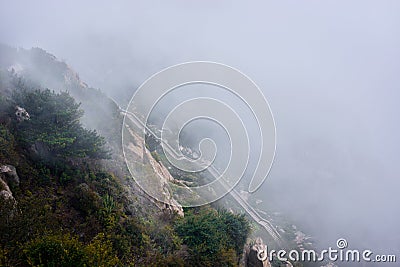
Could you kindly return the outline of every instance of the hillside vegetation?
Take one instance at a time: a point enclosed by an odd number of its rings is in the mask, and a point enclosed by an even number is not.
[[[99,111],[116,120],[107,125],[98,127],[98,131],[85,128],[89,125],[100,125],[101,120],[91,123],[81,107],[95,107],[92,99],[80,105],[74,98],[83,95],[101,99],[103,103],[109,103],[101,93],[80,83],[74,83],[72,93],[67,92],[68,86],[46,89],[48,84],[42,85],[35,72],[35,82],[28,72],[15,73],[14,70],[5,69],[6,63],[0,61],[0,152],[0,167],[5,166],[15,167],[17,178],[14,183],[9,181],[7,172],[0,173],[0,192],[7,192],[0,196],[0,266],[237,266],[243,250],[243,246],[250,231],[250,225],[244,216],[208,207],[186,209],[184,218],[168,210],[161,210],[139,190],[127,187],[127,183],[132,184],[132,179],[127,175],[126,168],[122,162],[118,143],[120,128],[121,123],[114,108]],[[54,58],[48,59],[48,53],[33,51],[42,55],[40,64],[53,64]],[[57,63],[56,73],[63,71],[64,63]],[[6,58],[11,62],[21,56],[10,58],[15,52]],[[27,113],[17,114],[18,108],[24,109]],[[59,81],[50,83],[55,86],[63,83]]]

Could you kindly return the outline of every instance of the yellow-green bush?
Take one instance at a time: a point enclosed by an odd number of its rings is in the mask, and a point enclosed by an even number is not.
[[[9,132],[7,128],[0,124],[0,161],[5,162],[13,163],[13,161],[15,161],[16,156],[17,156],[14,150],[14,142],[15,144],[14,136]]]
[[[27,263],[31,266],[58,266],[62,267],[73,266],[86,266],[87,261],[84,246],[76,237],[70,236],[68,233],[63,235],[50,235],[38,237],[25,244],[23,251],[26,257]]]
[[[25,244],[23,250],[26,263],[31,266],[41,266],[68,267],[73,266],[77,267],[84,266],[114,266],[118,263],[118,259],[112,249],[112,246],[110,241],[106,239],[104,234],[100,233],[94,238],[90,244],[86,245],[79,241],[78,238],[69,234],[54,234],[37,237]]]

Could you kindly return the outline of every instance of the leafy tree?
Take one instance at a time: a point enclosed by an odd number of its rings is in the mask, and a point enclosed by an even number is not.
[[[14,149],[15,143],[14,137],[9,131],[7,128],[0,124],[0,162],[9,162],[11,163],[17,156],[17,155]]]
[[[84,247],[76,238],[69,235],[52,235],[48,236],[39,237],[29,242],[25,246],[24,251],[27,263],[31,266],[57,266],[61,267],[74,266],[85,266],[86,262],[85,256]]]
[[[188,246],[191,255],[190,262],[191,266],[233,266],[237,265],[242,249],[250,230],[249,223],[243,215],[236,215],[223,210],[219,211],[206,208],[198,211],[191,210],[186,213],[184,218],[179,219],[175,225],[175,229],[177,233],[181,238],[184,244]]]
[[[219,217],[226,233],[227,242],[232,245],[233,250],[236,252],[237,257],[240,257],[243,251],[243,246],[245,243],[247,238],[250,231],[250,225],[246,218],[244,214],[236,214],[229,212],[225,210],[219,210]]]
[[[104,148],[105,142],[103,137],[99,136],[95,130],[90,130],[83,128],[80,122],[83,112],[78,103],[66,92],[56,93],[47,89],[45,90],[28,90],[21,88],[13,93],[12,99],[14,103],[26,109],[30,115],[30,120],[21,122],[16,124],[17,135],[27,148],[33,148],[37,154],[46,160],[56,159],[77,158],[82,158],[86,157],[93,158],[109,158],[109,152]]]

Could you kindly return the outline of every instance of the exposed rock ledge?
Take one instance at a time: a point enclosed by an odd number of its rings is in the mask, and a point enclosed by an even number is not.
[[[262,251],[266,252],[268,251],[267,247],[263,242],[263,240],[259,237],[257,237],[254,241],[249,244],[246,244],[245,247],[243,256],[242,261],[240,265],[242,267],[271,267],[271,264],[268,258],[267,258],[263,261],[260,260],[257,255]]]
[[[8,216],[10,219],[14,214],[17,208],[17,202],[14,197],[10,188],[9,185],[14,186],[19,186],[20,181],[16,171],[15,167],[11,165],[0,165],[0,201],[2,205],[1,207],[1,211],[2,216]]]
[[[7,184],[19,186],[20,180],[15,167],[11,165],[0,165],[0,178],[3,178]]]
[[[173,198],[169,183],[176,181],[171,175],[168,170],[162,163],[155,160],[148,149],[144,145],[144,141],[142,137],[137,134],[135,130],[128,127],[126,129],[129,134],[130,141],[125,152],[131,158],[135,159],[135,163],[132,163],[131,169],[133,172],[138,171],[137,176],[144,177],[148,177],[150,181],[153,177],[155,182],[151,185],[154,187],[154,195],[159,196],[157,197],[163,201],[159,201],[151,197],[149,199],[161,209],[166,209],[176,213],[182,217],[184,214],[182,206]],[[141,174],[139,170],[140,168],[142,172]],[[144,169],[147,173],[143,173]]]

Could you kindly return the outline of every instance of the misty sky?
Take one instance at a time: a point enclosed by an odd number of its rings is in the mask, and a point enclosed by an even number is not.
[[[294,221],[319,238],[322,244],[334,245],[339,237],[347,238],[350,246],[376,248],[376,252],[398,252],[400,247],[400,193],[400,157],[400,123],[400,1],[329,1],[241,1],[123,1],[118,4],[108,4],[104,1],[6,1],[0,0],[0,42],[23,48],[40,47],[66,61],[91,86],[101,89],[124,105],[138,86],[151,75],[170,65],[193,60],[206,60],[220,62],[238,68],[252,78],[264,92],[274,113],[277,129],[277,151],[275,163],[268,179],[256,194],[266,202],[273,203],[274,208],[287,214]]]

